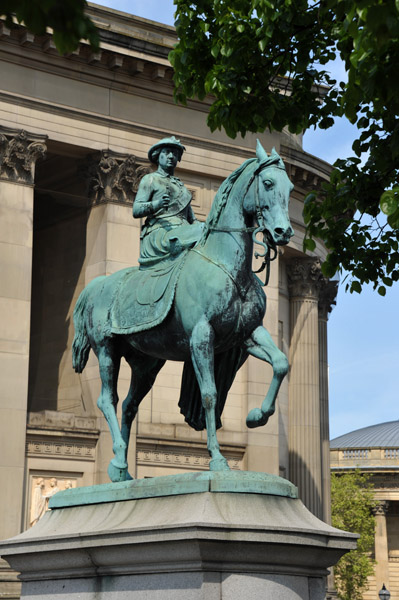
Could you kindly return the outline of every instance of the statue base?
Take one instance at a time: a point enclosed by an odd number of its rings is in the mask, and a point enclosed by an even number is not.
[[[171,494],[147,496],[149,489],[155,490],[157,480],[143,480],[151,483],[127,482],[63,491],[53,497],[51,510],[32,528],[18,536],[0,543],[0,554],[21,575],[23,600],[49,600],[75,597],[81,600],[222,600],[277,598],[281,600],[323,600],[325,596],[325,580],[328,567],[333,566],[345,552],[356,547],[356,535],[340,531],[320,521],[307,510],[299,499],[291,496],[295,487],[284,480],[278,491],[286,490],[286,494],[247,490],[260,485],[261,474],[241,473],[231,475],[206,473],[186,474],[180,483],[175,483],[180,476],[168,476]],[[112,500],[112,487],[117,495],[130,486],[146,489],[146,496]],[[207,481],[207,490],[187,491],[188,481]],[[99,488],[103,488],[109,499],[98,501]],[[224,490],[234,484],[246,491]],[[219,491],[210,490],[212,480]]]

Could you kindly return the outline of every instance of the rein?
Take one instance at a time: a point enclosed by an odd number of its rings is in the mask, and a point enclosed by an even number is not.
[[[270,277],[270,263],[277,258],[277,248],[271,236],[264,223],[259,200],[259,180],[258,176],[263,168],[263,165],[256,169],[250,179],[245,192],[244,199],[256,177],[257,179],[257,184],[255,188],[255,198],[257,226],[241,228],[210,226],[208,231],[232,233],[230,232],[247,233],[252,233],[252,239],[254,244],[258,244],[264,248],[264,253],[255,251],[254,255],[256,259],[263,258],[262,264],[258,270],[252,271],[254,274],[261,273],[266,269],[264,284],[259,277],[258,279],[263,288],[268,285]],[[267,242],[256,240],[256,235],[261,232],[267,238]],[[273,256],[270,255],[273,250]]]

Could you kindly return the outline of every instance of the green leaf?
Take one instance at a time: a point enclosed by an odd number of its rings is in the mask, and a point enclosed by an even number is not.
[[[351,293],[355,292],[360,294],[362,289],[362,287],[359,281],[354,280],[353,282],[352,280],[350,287],[350,291]]]
[[[389,216],[388,216],[387,220],[389,225],[395,230],[399,228],[399,207],[394,213]]]
[[[337,270],[338,269],[327,260],[321,264],[323,265],[321,266],[322,272],[325,276],[325,277],[330,278],[334,276]]]
[[[383,286],[379,286],[377,290],[378,294],[382,296],[385,296],[386,294],[386,288]]]
[[[381,195],[380,200],[380,207],[383,213],[389,216],[395,213],[399,206],[399,200],[397,195],[396,195],[394,190],[387,190]]]
[[[313,239],[309,238],[305,238],[303,242],[303,247],[304,251],[308,250],[312,252],[313,251],[314,251],[316,247],[316,243]]]
[[[243,33],[245,30],[245,26],[241,23],[239,24],[238,24],[236,28],[239,33]]]

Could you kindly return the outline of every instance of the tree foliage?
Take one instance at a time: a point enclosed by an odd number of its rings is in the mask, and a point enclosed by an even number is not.
[[[350,291],[361,291],[362,284],[372,282],[381,295],[398,279],[399,245],[399,79],[396,74],[399,61],[399,0],[174,0],[176,5],[176,25],[179,42],[169,56],[175,70],[175,99],[184,104],[188,98],[210,96],[214,98],[207,118],[211,131],[223,128],[230,137],[245,133],[287,129],[296,134],[314,125],[326,129],[332,126],[335,118],[345,116],[358,127],[358,136],[352,145],[353,155],[336,161],[329,182],[324,184],[321,193],[307,195],[304,212],[307,234],[304,244],[305,249],[314,250],[314,238],[321,238],[330,251],[322,269],[328,278],[344,268],[351,273]],[[328,70],[328,64],[337,55],[343,60],[346,75],[343,81],[334,80]]]
[[[85,13],[87,6],[86,0],[0,0],[0,16],[4,18],[8,27],[13,27],[15,17],[18,23],[24,24],[28,30],[37,35],[45,35],[47,26],[53,30],[53,39],[58,51],[62,54],[74,51],[78,46],[81,39],[87,39],[95,50],[99,48],[99,36],[97,28],[92,21]]]
[[[376,503],[373,497],[373,489],[368,476],[357,472],[347,473],[342,475],[332,474],[331,483],[332,523],[334,527],[344,530],[360,534],[357,545],[357,549],[350,552],[340,559],[334,569],[335,583],[339,598],[343,600],[362,600],[364,591],[367,587],[367,578],[374,573],[374,561],[369,557],[374,545],[375,518],[372,514],[372,509]]]

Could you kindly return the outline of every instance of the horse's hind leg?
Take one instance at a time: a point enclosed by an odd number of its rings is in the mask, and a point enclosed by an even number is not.
[[[247,417],[246,421],[248,428],[254,428],[266,424],[270,416],[274,413],[276,399],[281,383],[289,368],[288,361],[284,353],[279,350],[272,339],[268,331],[263,327],[259,325],[252,333],[245,343],[247,351],[252,355],[270,364],[273,369],[273,377],[267,394],[262,404],[261,408],[255,408],[250,411]]]
[[[120,355],[115,352],[108,345],[102,347],[98,353],[99,368],[102,385],[101,392],[97,404],[107,421],[111,434],[113,445],[114,458],[112,459],[108,468],[108,475],[112,481],[124,481],[127,477],[127,462],[126,458],[127,450],[126,444],[123,439],[120,430],[116,412],[118,402],[117,387],[117,382],[120,365]]]
[[[210,466],[210,470],[225,470],[229,469],[227,461],[221,453],[216,434],[216,423],[215,412],[217,397],[217,393],[214,376],[214,331],[209,322],[204,318],[197,323],[193,330],[190,342],[191,354],[192,361],[201,393],[202,402],[205,412],[207,435],[207,445],[209,453],[211,457]]]
[[[151,389],[158,373],[164,364],[166,360],[157,359],[146,356],[139,356],[135,355],[127,360],[131,368],[131,379],[129,391],[122,405],[122,414],[121,431],[123,440],[128,448],[132,422],[136,416],[140,403],[146,395]]]

